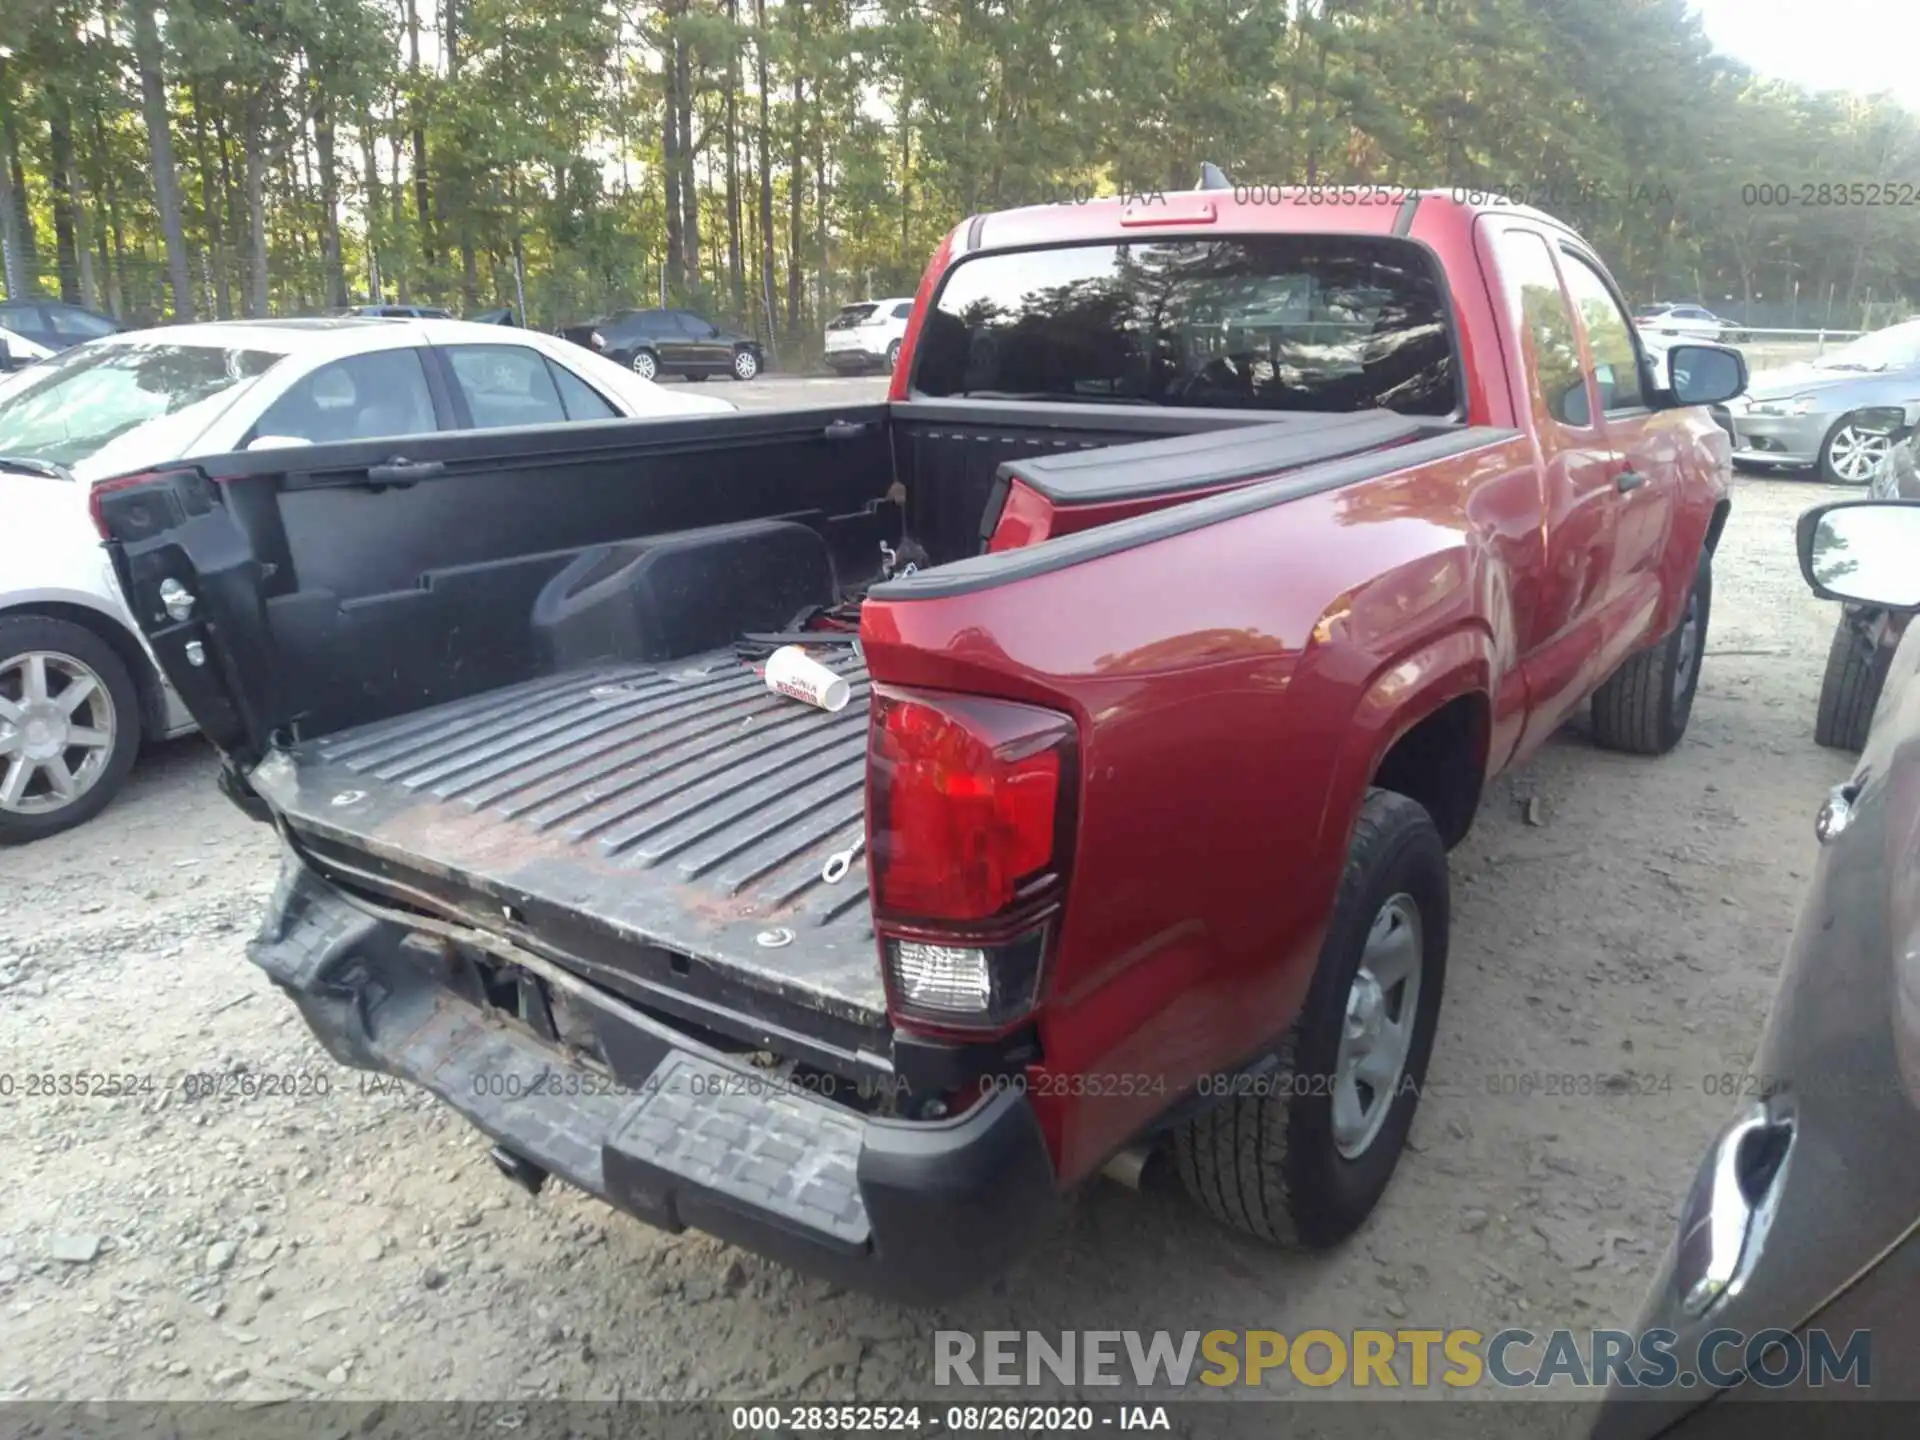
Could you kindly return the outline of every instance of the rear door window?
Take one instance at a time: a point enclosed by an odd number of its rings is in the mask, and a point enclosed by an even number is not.
[[[50,328],[61,343],[77,343],[117,333],[118,327],[112,322],[85,312],[56,306],[48,306],[47,311]]]
[[[480,429],[563,423],[569,418],[552,373],[544,357],[525,346],[485,345],[441,347],[470,412],[472,428]]]
[[[621,414],[607,400],[583,380],[560,364],[548,359],[547,364],[569,420],[575,421],[617,418]]]
[[[1449,312],[1432,256],[1411,241],[1389,236],[1268,235],[1108,242],[983,255],[953,268],[923,323],[913,379],[919,393],[1300,411],[1346,411],[1382,407],[1417,415],[1448,416],[1461,410],[1461,395]]]

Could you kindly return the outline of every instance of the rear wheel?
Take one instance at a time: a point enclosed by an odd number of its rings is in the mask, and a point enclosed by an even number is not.
[[[1303,1010],[1278,1051],[1278,1065],[1249,1083],[1252,1094],[1236,1094],[1197,1116],[1174,1133],[1177,1164],[1188,1191],[1212,1216],[1261,1239],[1318,1248],[1339,1242],[1365,1221],[1386,1189],[1406,1140],[1429,1061],[1443,988],[1450,922],[1445,846],[1427,810],[1406,796],[1375,789],[1366,797],[1343,872],[1333,915]]]
[[[1824,747],[1856,752],[1864,748],[1885,679],[1889,654],[1844,618],[1838,624],[1831,644],[1816,715],[1815,742]]]
[[[1604,748],[1646,755],[1662,755],[1673,749],[1685,734],[1696,694],[1710,616],[1712,585],[1710,558],[1702,556],[1681,622],[1661,641],[1629,658],[1595,693],[1590,706],[1594,740]]]
[[[1858,429],[1856,414],[1843,417],[1828,434],[1820,451],[1819,468],[1821,478],[1829,484],[1856,486],[1866,485],[1891,451],[1894,441],[1889,434]]]
[[[658,378],[658,358],[651,350],[641,349],[635,353],[631,361],[631,367],[634,373],[641,378],[651,381]]]
[[[82,626],[46,617],[24,616],[0,620],[0,843],[25,843],[77,826],[99,813],[122,787],[140,746],[139,697],[130,674],[110,645]]]
[[[897,366],[903,343],[899,340],[895,340],[889,344],[885,357],[885,368],[888,374],[893,373]]]

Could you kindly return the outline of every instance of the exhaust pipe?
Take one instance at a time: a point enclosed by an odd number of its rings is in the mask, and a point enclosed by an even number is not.
[[[503,1146],[495,1145],[489,1151],[489,1159],[504,1176],[527,1191],[528,1195],[537,1197],[548,1177],[548,1171]]]

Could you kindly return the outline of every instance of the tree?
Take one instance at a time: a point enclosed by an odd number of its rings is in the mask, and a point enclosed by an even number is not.
[[[165,246],[174,317],[181,322],[192,321],[195,311],[182,212],[178,174],[174,157],[164,63],[152,0],[128,0],[133,24],[134,47],[161,232]]]

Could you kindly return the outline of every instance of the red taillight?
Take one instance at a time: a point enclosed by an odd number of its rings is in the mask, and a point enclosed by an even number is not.
[[[1065,857],[1064,802],[1070,795],[1075,728],[1070,717],[1030,706],[963,697],[909,697],[876,688],[870,744],[869,815],[871,873],[876,911],[885,920],[983,922],[1013,908],[1025,888],[1048,877]]]
[[[167,472],[143,472],[94,482],[90,487],[88,495],[88,510],[95,528],[103,541],[112,539],[103,512],[103,498],[110,494],[136,489],[165,478]],[[165,507],[172,505],[163,492],[160,496],[160,503]],[[157,531],[162,526],[155,524],[149,527]]]

